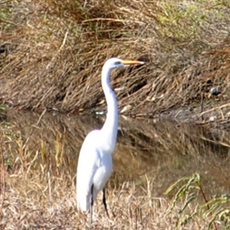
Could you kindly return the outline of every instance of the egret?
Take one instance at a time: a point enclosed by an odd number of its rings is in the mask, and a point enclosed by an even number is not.
[[[113,68],[126,67],[132,65],[141,65],[145,62],[138,61],[124,60],[116,58],[111,58],[106,61],[102,69],[101,82],[102,86],[105,96],[108,109],[107,112],[107,116],[105,122],[103,126],[100,130],[94,130],[89,133],[86,137],[82,145],[80,152],[78,161],[77,174],[77,206],[83,211],[87,211],[90,207],[90,223],[92,223],[93,203],[96,199],[98,192],[102,190],[103,192],[103,203],[108,217],[108,213],[105,195],[105,185],[111,175],[113,166],[112,158],[112,154],[115,148],[117,136],[118,122],[118,111],[117,100],[114,92],[110,84],[110,74]]]

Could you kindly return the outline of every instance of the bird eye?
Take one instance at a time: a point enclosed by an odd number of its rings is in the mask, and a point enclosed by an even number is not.
[[[122,62],[118,61],[114,63],[116,64],[114,65],[117,65],[122,64],[120,63]]]

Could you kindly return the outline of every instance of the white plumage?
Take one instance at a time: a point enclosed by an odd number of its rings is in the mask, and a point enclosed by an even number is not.
[[[113,166],[112,159],[112,154],[115,148],[117,136],[118,120],[118,112],[117,101],[114,93],[110,85],[110,73],[113,68],[121,67],[125,67],[131,65],[139,64],[140,65],[145,62],[124,60],[116,58],[112,58],[107,60],[103,67],[101,81],[103,90],[105,95],[108,108],[107,117],[105,122],[101,130],[95,130],[89,133],[86,137],[81,148],[78,162],[77,175],[77,199],[78,207],[83,211],[87,211],[91,206],[91,209],[99,191],[103,189],[103,202],[105,206],[106,212],[107,212],[104,189],[106,183],[111,175]],[[91,213],[91,222],[92,220],[92,211]]]

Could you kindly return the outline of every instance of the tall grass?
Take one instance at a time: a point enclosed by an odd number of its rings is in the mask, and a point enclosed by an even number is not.
[[[133,229],[172,229],[177,225],[179,229],[207,229],[211,220],[209,214],[200,212],[181,225],[179,220],[186,219],[188,212],[202,206],[201,199],[195,199],[190,204],[186,199],[195,191],[199,193],[199,189],[193,188],[196,184],[188,182],[196,170],[201,176],[201,183],[208,201],[212,201],[211,196],[218,193],[223,194],[229,186],[229,160],[228,156],[229,142],[229,133],[222,131],[217,132],[182,124],[174,124],[166,120],[158,120],[141,122],[137,120],[129,120],[121,120],[119,131],[117,148],[114,154],[114,173],[106,188],[110,216],[108,220],[100,195],[95,205],[95,214],[92,229],[104,228]],[[38,228],[51,229],[89,229],[89,213],[81,213],[76,208],[76,169],[79,150],[85,134],[93,127],[100,127],[103,121],[101,117],[94,119],[72,116],[45,114],[41,115],[28,112],[9,111],[6,121],[0,125],[1,137],[0,147],[1,165],[0,203],[1,213],[0,226],[6,229],[34,229]],[[172,182],[184,177],[187,190],[175,201],[171,214],[167,213],[172,199],[183,184],[177,184],[168,196],[163,195]],[[220,206],[216,206],[214,199],[212,213],[217,215],[213,222],[218,220],[218,211],[223,210]],[[178,214],[181,207],[185,207],[184,211]],[[219,200],[225,198],[220,196]],[[204,211],[208,210],[203,206]]]
[[[228,34],[230,30],[229,25],[229,4],[225,1],[147,1],[143,0],[139,1],[78,1],[72,0],[65,2],[55,0],[33,2],[21,1],[17,2],[5,1],[1,4],[2,9],[0,14],[2,30],[1,48],[6,51],[1,55],[0,64],[1,100],[16,107],[37,110],[47,109],[80,113],[104,109],[105,105],[104,97],[100,85],[100,76],[101,68],[106,59],[113,56],[124,58],[138,59],[146,61],[146,65],[130,72],[129,69],[116,71],[111,80],[119,100],[120,110],[127,106],[131,109],[125,112],[133,116],[140,115],[150,116],[181,107],[188,107],[192,110],[200,100],[201,94],[204,93],[204,109],[224,103],[229,94],[229,41]],[[223,88],[221,101],[207,96],[211,87],[219,84]],[[221,114],[217,108],[217,117],[221,118]]]

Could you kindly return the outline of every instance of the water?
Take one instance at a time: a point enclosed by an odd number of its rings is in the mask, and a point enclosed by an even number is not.
[[[120,117],[117,148],[113,155],[114,161],[114,172],[109,182],[110,186],[117,187],[123,183],[129,181],[135,184],[138,189],[145,189],[149,180],[152,184],[152,196],[164,196],[164,193],[171,184],[182,177],[191,175],[197,172],[201,174],[205,191],[211,196],[218,193],[227,193],[230,189],[230,184],[229,180],[230,172],[230,164],[229,154],[230,140],[228,131],[214,130],[190,124],[167,120],[150,120],[146,119],[140,120],[135,120],[125,117]],[[42,115],[30,112],[9,111],[6,118],[2,121],[2,132],[6,141],[4,147],[5,161],[8,162],[8,171],[12,174],[21,167],[22,161],[26,169],[33,169],[35,173],[37,169],[47,170],[52,172],[52,176],[58,175],[62,173],[74,179],[76,171],[78,155],[83,141],[88,132],[96,128],[100,128],[104,121],[105,117],[64,115],[55,113],[46,113]]]

